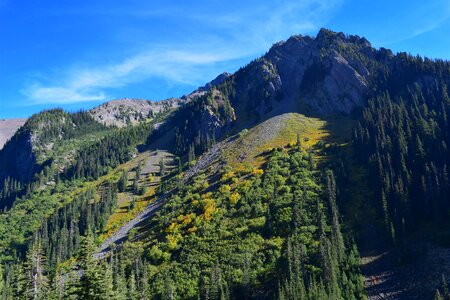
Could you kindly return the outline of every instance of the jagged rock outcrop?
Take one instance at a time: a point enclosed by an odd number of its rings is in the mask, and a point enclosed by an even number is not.
[[[159,113],[178,108],[187,102],[203,95],[213,87],[220,84],[232,74],[224,72],[211,81],[187,95],[185,95],[180,98],[174,98],[158,101],[144,100],[140,99],[126,98],[109,101],[99,106],[94,108],[89,111],[90,115],[97,121],[108,126],[114,126],[121,127],[138,124],[140,122],[153,118],[159,114]]]
[[[390,60],[391,56],[387,55],[380,55],[380,50],[375,50],[366,39],[355,36],[349,36],[323,29],[314,37],[297,35],[276,44],[263,56],[237,72],[224,82],[230,81],[234,88],[235,92],[231,97],[231,102],[236,111],[237,119],[249,120],[246,125],[250,125],[251,121],[261,121],[273,116],[288,112],[295,112],[310,113],[322,115],[337,114],[350,114],[352,110],[365,104],[371,77],[378,66],[381,59]]]
[[[214,87],[219,85],[225,80],[232,75],[233,74],[231,74],[227,72],[222,72],[224,73],[219,74],[216,78],[211,81],[203,86],[198,88],[194,91],[187,95],[182,96],[181,99],[190,100],[203,95],[208,91]]]
[[[125,98],[110,101],[92,109],[89,112],[92,117],[99,122],[109,126],[113,125],[119,127],[123,127],[129,125],[134,125],[147,119],[155,117],[158,114],[165,111],[177,108],[182,105],[185,101],[181,99],[175,98],[159,101],[155,101],[136,99]]]

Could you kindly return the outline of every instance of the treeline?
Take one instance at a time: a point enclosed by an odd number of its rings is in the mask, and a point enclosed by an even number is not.
[[[82,148],[76,154],[74,160],[74,164],[67,172],[66,179],[81,179],[79,178],[93,179],[97,178],[105,174],[113,168],[131,159],[133,148],[140,144],[143,144],[151,134],[153,130],[153,126],[149,124],[138,124],[140,125],[115,130],[99,140],[99,141]]]
[[[96,121],[85,111],[80,111],[73,113],[66,112],[62,109],[53,109],[49,110],[46,110],[38,114],[33,115],[26,123],[23,128],[24,130],[28,130],[34,133],[38,136],[37,142],[43,145],[56,139],[71,139],[83,136],[97,132],[109,129],[108,127]]]
[[[35,173],[32,180],[24,184],[19,180],[12,178],[8,176],[3,182],[2,188],[0,190],[0,208],[5,210],[5,212],[12,206],[14,202],[30,195],[41,187],[49,181],[55,180],[58,185],[60,177],[57,173],[56,177],[54,168],[52,164],[46,164],[39,172]]]
[[[35,167],[34,176],[28,181],[22,181],[9,176],[4,179],[0,193],[0,208],[10,207],[18,197],[25,197],[37,190],[49,181],[53,181],[58,185],[61,180],[84,179],[91,180],[96,179],[110,171],[115,167],[131,159],[133,151],[139,144],[144,144],[147,138],[153,132],[153,126],[149,124],[140,124],[140,125],[118,129],[110,129],[97,141],[88,143],[75,151],[75,156],[72,164],[63,172],[56,170],[52,161],[45,162],[41,167]],[[69,133],[71,138],[82,138],[84,134],[91,133],[94,127],[80,125],[78,131]],[[84,112],[74,114],[74,120],[81,123],[86,118],[92,118]],[[58,132],[49,132],[46,138],[55,138],[54,134]],[[32,123],[39,122],[34,119]],[[85,133],[83,127],[87,130]],[[66,116],[67,112],[62,115]]]
[[[425,222],[444,223],[450,211],[450,183],[449,171],[450,155],[448,147],[450,143],[450,130],[448,118],[450,111],[450,101],[447,85],[450,80],[450,65],[443,61],[434,61],[399,54],[398,60],[391,71],[387,69],[379,75],[379,90],[369,102],[367,108],[363,109],[362,118],[354,132],[355,149],[361,164],[368,165],[371,187],[375,193],[375,199],[378,204],[379,217],[384,220],[385,230],[393,243],[403,239],[412,231],[420,227]]]
[[[117,205],[117,183],[109,182],[106,186],[100,187],[101,191],[100,198],[96,197],[96,191],[90,188],[84,193],[75,197],[71,203],[62,208],[44,223],[39,231],[35,235],[33,243],[40,242],[43,248],[43,253],[47,258],[46,263],[49,268],[54,268],[59,262],[63,262],[76,254],[79,248],[81,236],[85,236],[89,232],[95,235],[104,231],[107,223],[108,219],[114,211]]]

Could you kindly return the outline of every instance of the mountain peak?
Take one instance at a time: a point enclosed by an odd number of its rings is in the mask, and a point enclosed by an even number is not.
[[[200,96],[212,88],[219,85],[225,80],[232,75],[232,74],[225,71],[214,78],[214,79],[207,83],[203,86],[199,87],[195,90],[189,94],[187,95],[182,96],[181,99],[191,100],[192,99],[198,96]]]
[[[316,39],[319,40],[333,38],[345,39],[345,34],[341,32],[336,32],[325,28],[321,28],[316,36]]]
[[[215,86],[216,86],[220,84],[231,75],[231,74],[227,72],[224,72],[220,74],[214,79],[203,86],[197,89],[197,91],[206,91],[210,89]]]
[[[370,47],[372,47],[371,43],[365,38],[357,35],[347,35],[342,32],[336,32],[325,28],[321,28],[316,36],[315,40],[320,44],[324,45],[324,42],[326,46],[327,45],[338,42],[351,43],[357,44],[361,46]]]
[[[273,102],[269,105],[273,111],[278,110],[289,111],[306,107],[316,113],[322,114],[349,113],[355,108],[363,105],[368,82],[375,68],[366,62],[370,61],[376,63],[379,59],[376,54],[377,52],[366,39],[355,35],[349,35],[322,28],[315,37],[295,35],[286,40],[273,45],[266,55],[253,65],[256,71],[259,63],[261,69],[259,73],[271,73],[259,84],[266,87],[269,95],[274,95],[278,100]],[[251,77],[253,81],[259,76],[254,72]],[[263,103],[269,104],[269,100]]]

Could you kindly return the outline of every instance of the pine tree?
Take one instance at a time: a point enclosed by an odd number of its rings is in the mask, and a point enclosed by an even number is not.
[[[336,202],[336,183],[334,175],[332,171],[327,171],[327,191],[330,208],[331,208],[332,236],[333,245],[337,252],[339,262],[343,261],[345,254],[345,245],[343,236],[341,230],[339,219],[339,215],[338,208]]]
[[[24,267],[22,263],[16,263],[15,265],[14,263],[12,286],[12,291],[13,299],[26,299],[27,297],[28,279],[25,273],[24,272]]]
[[[165,174],[165,168],[166,170],[164,158],[161,158],[160,162],[159,163],[160,171],[160,175],[162,178]]]
[[[194,161],[196,157],[195,156],[195,148],[194,144],[191,144],[189,148],[188,157],[189,164],[190,163]]]
[[[93,255],[96,249],[93,237],[90,233],[84,237],[80,246],[79,259],[79,265],[82,271],[82,275],[76,286],[75,293],[78,299],[101,300],[111,299],[113,290],[112,285],[112,274],[109,269],[103,266],[97,261],[94,259]]]
[[[135,177],[133,181],[133,192],[134,194],[138,194],[140,193],[139,182],[139,181],[138,177]]]
[[[176,157],[175,159],[177,163],[177,170],[178,174],[181,174],[182,172],[182,165],[180,157]]]
[[[29,298],[34,299],[43,299],[44,295],[47,290],[47,282],[45,278],[43,273],[44,269],[45,261],[41,245],[41,241],[39,239],[33,243],[32,247],[28,250],[26,263],[25,267],[28,278],[28,286],[27,293]]]
[[[128,182],[128,172],[125,170],[123,170],[118,184],[118,188],[120,192],[124,192],[126,190]]]
[[[297,133],[297,140],[296,144],[299,150],[300,148],[301,150],[301,140],[300,135],[301,134]]]
[[[132,300],[136,299],[137,300],[138,294],[136,286],[136,281],[134,272],[132,272],[128,279],[128,285],[127,283],[128,289],[128,299],[132,299]]]
[[[441,295],[438,289],[436,289],[434,297],[434,300],[444,300],[444,299]]]

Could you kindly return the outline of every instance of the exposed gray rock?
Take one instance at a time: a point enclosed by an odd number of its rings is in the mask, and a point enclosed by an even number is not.
[[[104,258],[110,249],[111,244],[119,244],[125,241],[131,229],[135,228],[137,226],[143,221],[147,219],[153,215],[162,205],[169,194],[164,194],[145,208],[145,209],[134,218],[122,226],[102,243],[99,247],[94,255],[94,259],[100,259]]]
[[[129,125],[133,125],[153,117],[161,112],[177,108],[182,105],[185,101],[181,99],[175,98],[159,101],[155,101],[125,98],[124,99],[112,100],[90,110],[89,112],[92,117],[99,122],[109,126],[113,125],[119,127],[123,127]]]
[[[219,85],[225,80],[232,75],[233,74],[231,74],[227,72],[224,72],[220,74],[214,79],[203,86],[198,88],[189,94],[187,95],[182,96],[181,99],[187,100],[191,100],[198,97],[203,95],[212,88]]]
[[[232,74],[224,72],[211,81],[191,93],[180,98],[174,98],[158,101],[128,98],[119,99],[110,101],[92,109],[89,112],[92,117],[99,122],[109,126],[113,126],[122,127],[130,125],[134,125],[153,117],[159,113],[169,110],[178,108],[185,103],[205,94],[211,88],[220,84]]]
[[[283,96],[277,110],[284,112],[298,110],[298,107],[309,107],[318,114],[349,113],[355,108],[365,104],[365,95],[367,91],[368,80],[371,75],[361,56],[374,56],[375,51],[366,39],[355,36],[347,36],[341,33],[336,33],[322,29],[315,38],[299,35],[293,36],[286,41],[275,44],[264,57],[267,66],[273,65],[272,78],[277,74],[281,83],[280,89]],[[269,87],[273,84],[271,80]]]

